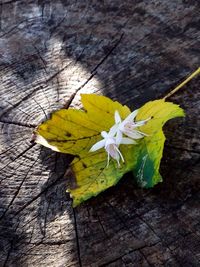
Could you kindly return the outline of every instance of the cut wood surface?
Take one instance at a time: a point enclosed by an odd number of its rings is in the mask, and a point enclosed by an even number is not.
[[[161,171],[164,181],[153,189],[141,190],[133,182],[131,175],[126,175],[119,184],[73,210],[70,197],[66,192],[67,172],[71,157],[54,152],[30,141],[34,128],[48,117],[50,113],[64,106],[80,108],[80,92],[102,94],[129,106],[132,110],[139,107],[147,101],[161,98],[182,81],[200,65],[200,2],[190,0],[125,0],[90,1],[86,0],[56,0],[52,1],[44,0],[33,1],[27,0],[0,0],[0,156],[0,267],[57,267],[136,266],[178,266],[183,267],[200,266],[200,142],[199,138],[200,126],[200,79],[197,77],[170,99],[185,109],[187,115],[185,119],[180,118],[168,122],[165,128],[167,140],[161,165]]]

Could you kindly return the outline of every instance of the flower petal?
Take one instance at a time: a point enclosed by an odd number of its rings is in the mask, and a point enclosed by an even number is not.
[[[123,140],[123,135],[121,131],[119,130],[118,129],[116,136],[116,143],[118,147],[121,143],[122,138]]]
[[[118,128],[118,125],[116,124],[114,125],[110,128],[109,133],[108,132],[109,137],[114,137],[117,132]]]
[[[142,133],[143,132],[135,131],[127,131],[123,133],[125,134],[129,137],[135,139],[139,139],[144,137],[145,136],[147,135]]]
[[[102,131],[101,134],[101,135],[103,138],[107,138],[108,137],[108,133],[106,131]]]
[[[145,125],[151,118],[151,117],[145,120],[137,121],[135,123],[137,127]]]
[[[89,151],[92,152],[93,152],[102,148],[105,146],[105,140],[106,139],[102,140],[94,144]]]
[[[117,146],[115,144],[111,144],[106,147],[105,148],[107,152],[108,154],[109,152],[109,154],[112,158],[117,159],[119,158],[118,152],[116,148]]]
[[[115,122],[116,124],[121,123],[121,118],[119,113],[116,109],[115,114]]]
[[[124,121],[127,121],[125,122],[129,121],[133,121],[137,114],[138,114],[138,110],[136,110],[134,111],[127,116]]]
[[[123,137],[121,141],[121,144],[137,144],[137,142],[130,138]]]
[[[136,132],[142,134],[144,136],[149,136],[149,135],[143,132],[137,130]]]

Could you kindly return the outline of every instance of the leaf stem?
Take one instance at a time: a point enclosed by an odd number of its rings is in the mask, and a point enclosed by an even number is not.
[[[199,74],[200,74],[200,67],[195,71],[187,78],[180,84],[170,92],[164,97],[163,96],[163,100],[165,100],[171,96],[175,93],[187,83],[192,79]]]

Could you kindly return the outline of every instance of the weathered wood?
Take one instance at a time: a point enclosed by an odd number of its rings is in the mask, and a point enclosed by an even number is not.
[[[200,123],[199,119],[200,105],[199,79],[195,79],[184,89],[170,99],[185,108],[187,115],[186,119],[178,119],[169,123],[165,128],[168,138],[161,166],[164,182],[151,190],[139,190],[132,181],[132,177],[128,175],[117,185],[94,199],[88,201],[76,209],[72,209],[69,195],[65,193],[66,181],[65,173],[71,160],[68,156],[58,154],[30,142],[33,129],[53,111],[65,105],[80,107],[79,96],[81,92],[101,93],[128,105],[133,109],[148,101],[162,96],[198,67],[199,61],[199,23],[200,5],[199,1],[174,0],[108,1],[58,1],[41,1],[1,0],[0,7],[0,123],[1,127],[0,142],[0,176],[1,180],[0,193],[1,204],[0,209],[0,266],[52,266],[95,266],[200,266],[200,234],[199,191],[200,187],[199,174],[200,167],[199,163],[200,145],[199,137]]]

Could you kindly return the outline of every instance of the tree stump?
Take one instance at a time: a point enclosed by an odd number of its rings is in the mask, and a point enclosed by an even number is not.
[[[30,143],[32,132],[37,125],[48,117],[51,112],[65,106],[80,107],[80,92],[102,94],[129,106],[133,110],[148,101],[162,97],[199,66],[199,38],[200,34],[199,21],[200,1],[176,0],[125,0],[91,1],[37,0],[0,0],[0,121],[1,129],[0,140],[1,168],[0,177],[1,181],[0,192],[1,205],[0,210],[1,229],[0,234],[0,266],[68,267],[77,266],[89,267],[106,266],[112,267],[117,266],[179,266],[183,267],[200,266],[200,198],[199,194],[200,148],[199,134],[200,126],[199,114],[200,110],[200,79],[195,79],[170,99],[184,108],[187,115],[185,119],[176,119],[169,122],[165,128],[167,140],[161,165],[161,171],[164,181],[153,189],[143,190],[138,188],[130,175],[126,175],[119,184],[76,208],[72,208],[70,196],[65,192],[67,180],[65,173],[72,157],[54,152],[37,144]]]

